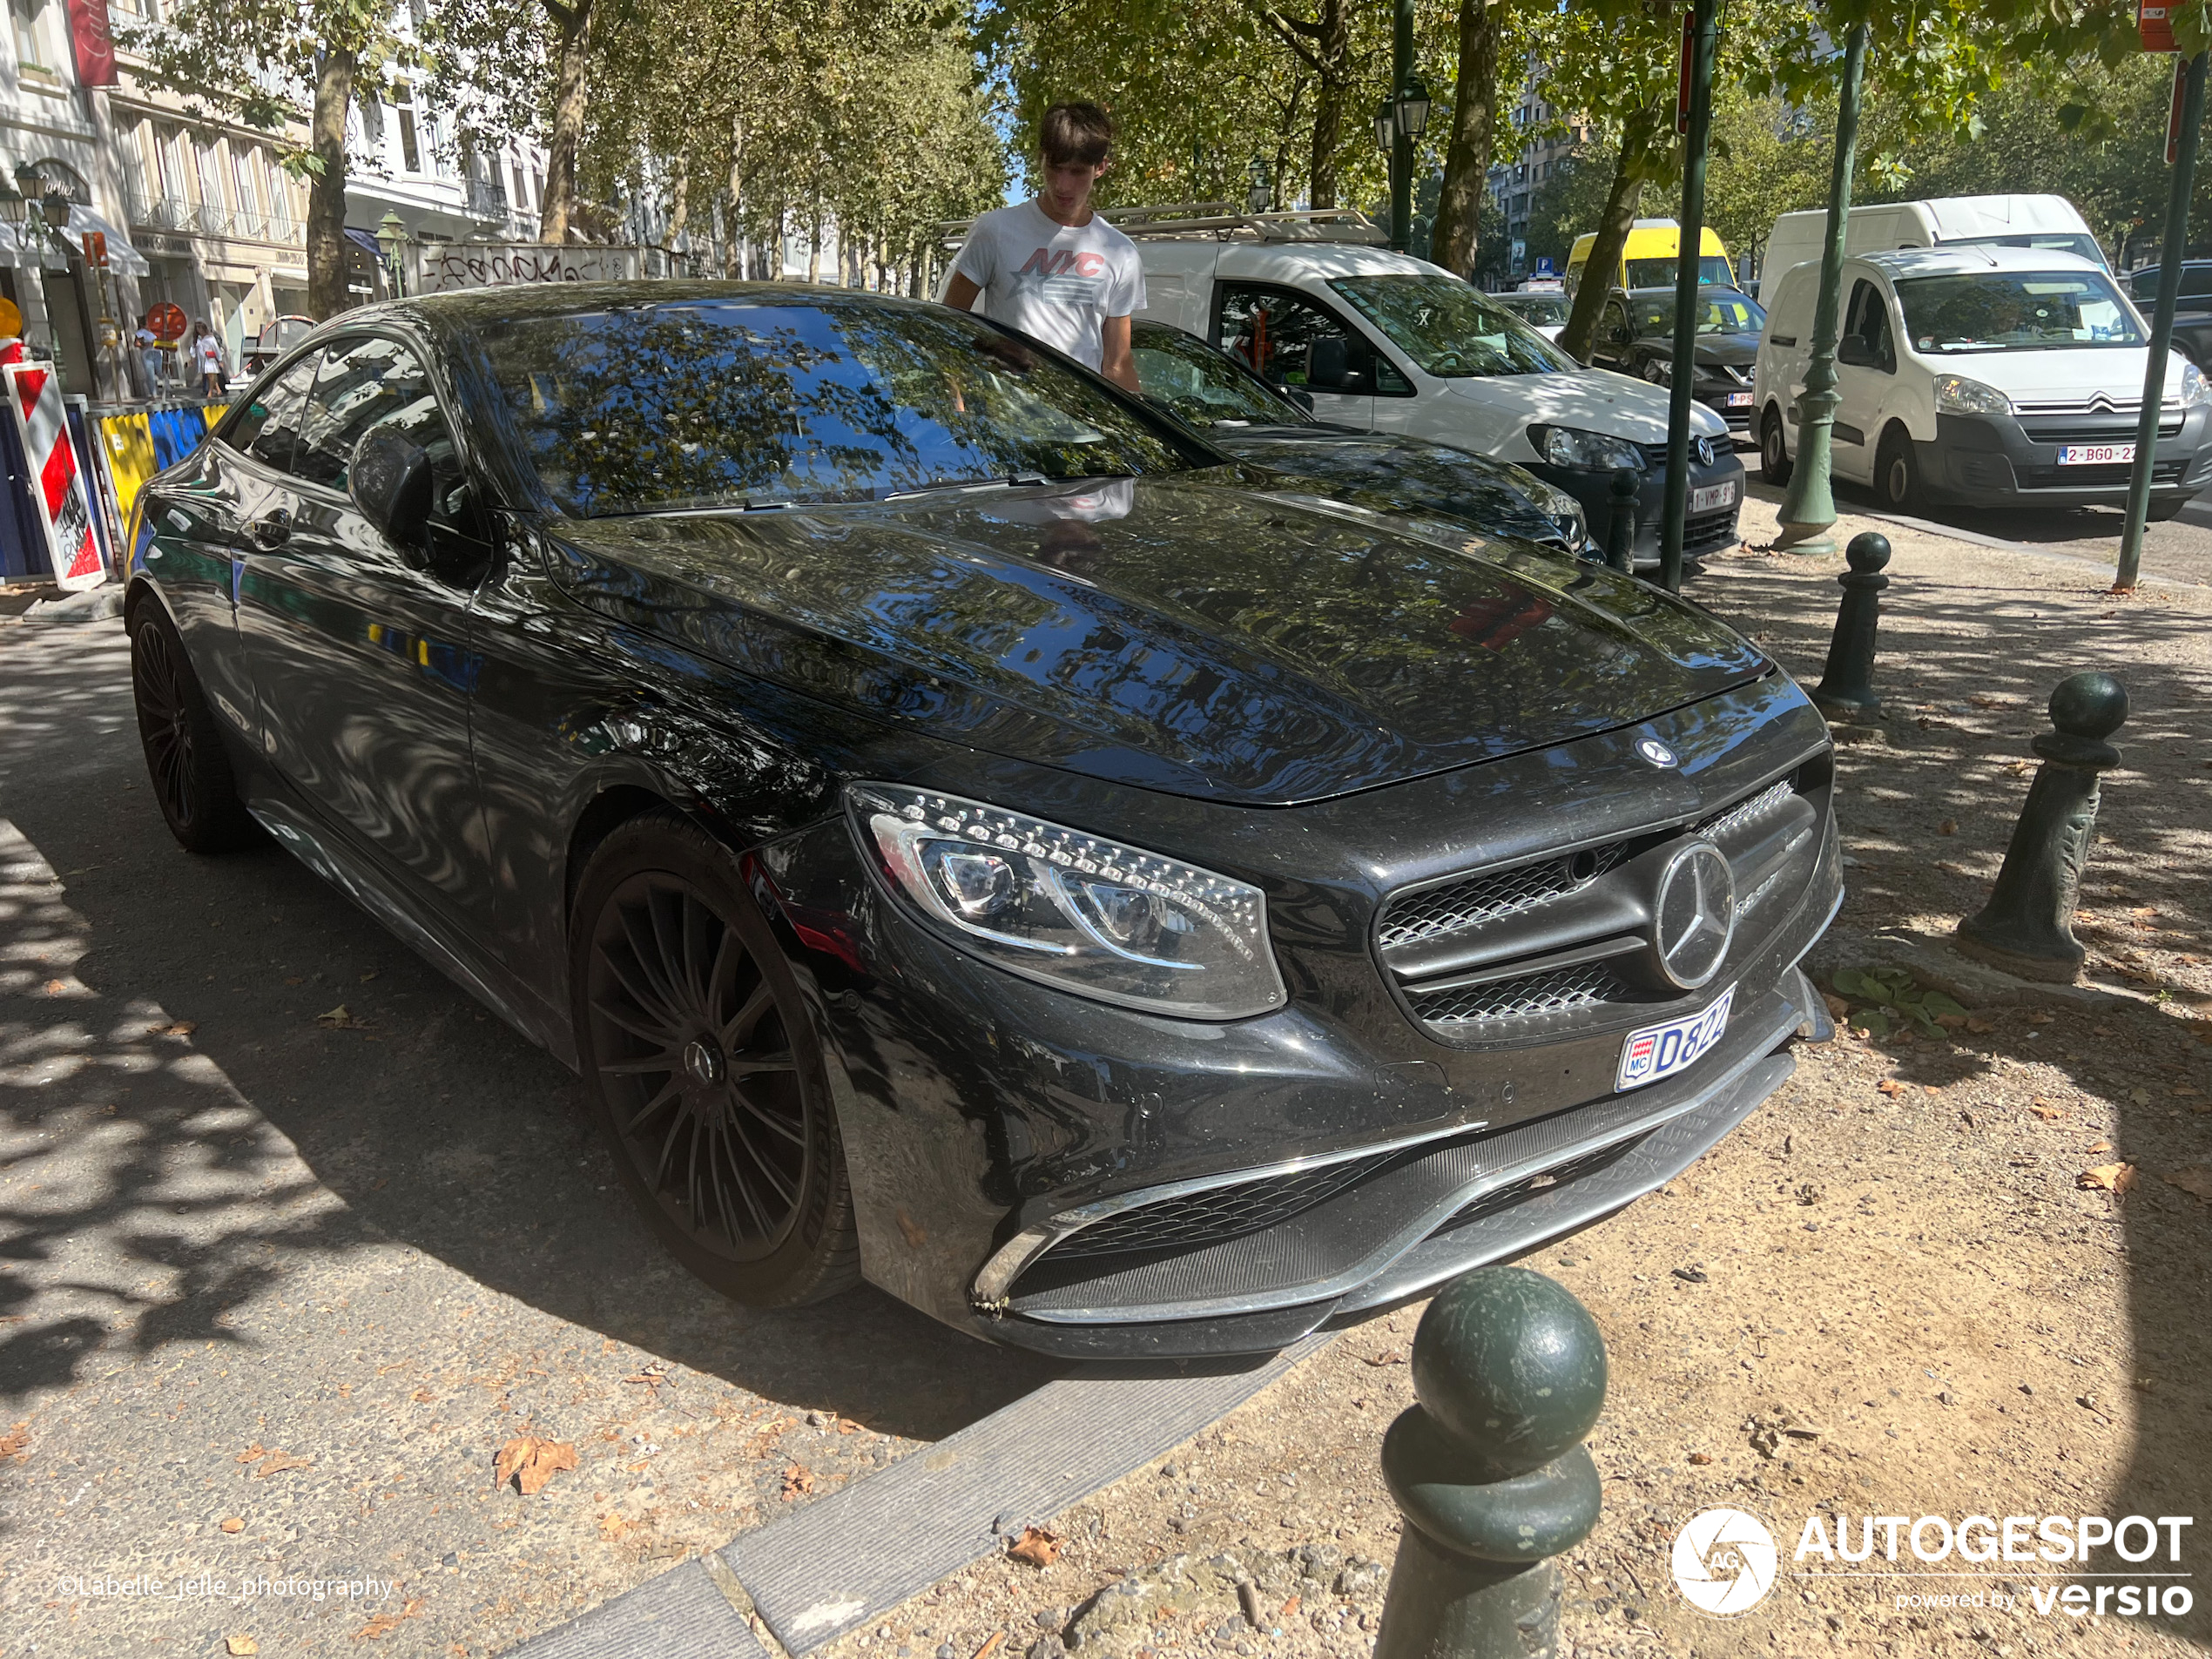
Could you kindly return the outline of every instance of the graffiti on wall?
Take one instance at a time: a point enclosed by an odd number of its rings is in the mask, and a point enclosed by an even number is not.
[[[424,294],[468,288],[631,280],[640,276],[639,250],[632,247],[592,246],[556,246],[529,244],[455,242],[411,246],[408,251],[408,289],[411,293]]]

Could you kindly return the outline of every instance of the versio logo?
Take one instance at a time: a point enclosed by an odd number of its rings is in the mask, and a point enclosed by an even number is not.
[[[1690,1519],[1678,1533],[1672,1548],[1671,1566],[1674,1579],[1688,1602],[1706,1613],[1725,1617],[1742,1613],[1757,1605],[1770,1589],[1777,1573],[1778,1551],[1770,1534],[1757,1518],[1734,1508],[1704,1510]]]

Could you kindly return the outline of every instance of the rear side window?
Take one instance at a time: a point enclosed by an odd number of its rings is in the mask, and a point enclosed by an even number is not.
[[[222,435],[223,442],[280,472],[293,470],[297,435],[321,359],[319,352],[304,359],[280,375],[262,383],[253,400],[243,406]]]
[[[1336,317],[1301,297],[1285,292],[1230,287],[1224,290],[1220,304],[1220,342],[1223,348],[1236,356],[1262,379],[1272,384],[1303,386],[1308,382],[1312,345],[1318,340],[1353,340],[1352,331]]]

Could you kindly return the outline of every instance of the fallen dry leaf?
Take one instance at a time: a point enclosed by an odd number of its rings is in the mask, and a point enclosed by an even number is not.
[[[2123,1162],[2093,1167],[2077,1175],[2077,1186],[2085,1190],[2102,1190],[2123,1195],[2135,1184],[2137,1173],[2134,1166]]]
[[[226,1637],[226,1652],[232,1656],[251,1656],[259,1654],[258,1642],[249,1635],[232,1635]]]
[[[1361,1356],[1365,1363],[1371,1366],[1379,1367],[1404,1363],[1403,1356],[1395,1351],[1383,1351],[1370,1356]]]
[[[1978,709],[1987,710],[2006,709],[2014,705],[2012,699],[2004,697],[1987,694],[1968,694],[1966,700],[1971,705]]]
[[[1939,1096],[1942,1092],[1941,1087],[1935,1085],[1923,1085],[1924,1091],[1927,1096]]]
[[[2192,1165],[2161,1177],[2168,1184],[2209,1204],[2212,1204],[2212,1166]]]
[[[435,1398],[428,1389],[417,1389],[410,1397],[414,1403],[433,1403]]]
[[[609,1514],[600,1519],[599,1527],[604,1539],[608,1541],[618,1541],[631,1527],[631,1523],[625,1518],[617,1514]]]
[[[1692,1465],[1703,1466],[1711,1464],[1713,1460],[1710,1454],[1703,1452],[1696,1452],[1689,1454],[1687,1460]]]
[[[196,1030],[196,1022],[179,1021],[167,1023],[153,1025],[147,1028],[147,1035],[153,1035],[188,1036]]]
[[[1958,826],[1956,819],[1946,819],[1940,821],[1937,826],[1937,833],[1940,836],[1948,837],[1957,834]]]
[[[2029,1110],[2040,1120],[2050,1121],[2060,1119],[2064,1115],[2060,1109],[2051,1106],[2040,1099],[2031,1101]]]
[[[268,1454],[268,1449],[257,1441],[251,1444],[246,1449],[237,1455],[235,1460],[241,1464],[256,1461]]]
[[[814,1488],[814,1479],[811,1472],[794,1462],[788,1466],[784,1473],[781,1494],[783,1501],[791,1501],[800,1496],[812,1494]]]
[[[242,1530],[246,1523],[241,1517],[227,1517],[219,1522],[219,1530],[227,1534],[234,1534]]]
[[[265,1479],[273,1474],[292,1470],[313,1467],[313,1460],[293,1456],[279,1450],[273,1450],[253,1472],[255,1477]]]
[[[2039,1025],[2047,1025],[2054,1022],[2055,1015],[2045,1011],[2034,1011],[2028,1015],[2030,1022]]]
[[[1009,1545],[1008,1557],[1041,1568],[1050,1566],[1055,1562],[1061,1551],[1061,1542],[1054,1534],[1035,1527],[1025,1527],[1020,1536]]]
[[[971,1659],[990,1659],[1004,1641],[1004,1630],[998,1630],[992,1633],[976,1651]]]
[[[27,1421],[20,1421],[14,1425],[5,1436],[0,1436],[0,1457],[21,1460],[26,1454],[30,1439]]]
[[[1966,1028],[1970,1033],[1986,1035],[1994,1031],[1996,1026],[1991,1022],[1982,1018],[1969,1016],[1966,1022]]]
[[[352,1636],[355,1640],[379,1638],[408,1620],[416,1616],[423,1610],[424,1603],[419,1599],[410,1598],[398,1612],[376,1615]]]
[[[1905,1092],[1905,1086],[1894,1079],[1883,1079],[1875,1085],[1878,1092],[1892,1098]]]
[[[1823,999],[1831,1017],[1838,1021],[1845,1020],[1849,1013],[1849,1005],[1845,999],[1832,993],[1823,993]]]
[[[2112,1150],[2113,1143],[2108,1140],[2101,1140],[2087,1149],[2087,1152],[2091,1154]]]
[[[512,1438],[502,1447],[495,1464],[495,1487],[506,1485],[511,1479],[523,1496],[536,1495],[556,1472],[573,1471],[578,1467],[575,1445],[527,1435]]]

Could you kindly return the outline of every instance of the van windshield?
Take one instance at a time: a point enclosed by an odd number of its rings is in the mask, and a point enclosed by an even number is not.
[[[1626,286],[1631,289],[1671,287],[1678,281],[1676,256],[1624,260],[1629,280]],[[1726,257],[1720,255],[1703,255],[1699,261],[1699,283],[1732,286],[1736,280]]]
[[[2142,345],[2134,315],[2102,273],[2060,272],[1999,272],[1899,280],[1895,285],[1908,339],[1920,353],[1954,353]]]
[[[1440,274],[1411,274],[1331,279],[1330,285],[1425,372],[1442,379],[1573,372],[1581,365],[1461,280]]]
[[[2094,237],[2087,233],[2053,232],[2020,233],[1942,239],[1940,246],[1948,248],[1964,246],[1986,246],[2029,248],[2076,254],[2109,268],[2101,247]]]

